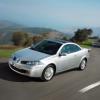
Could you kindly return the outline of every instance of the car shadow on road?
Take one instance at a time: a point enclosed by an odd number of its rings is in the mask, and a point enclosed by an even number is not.
[[[21,75],[18,74],[13,71],[9,68],[8,63],[0,63],[0,79],[1,79],[14,82],[44,82],[38,78],[33,78]],[[63,72],[61,72],[55,75],[57,76],[63,74],[67,72],[68,73],[69,72],[78,71],[78,70],[76,67],[75,69],[71,69]]]
[[[20,75],[14,72],[9,68],[8,63],[0,63],[0,79],[7,80],[7,81],[20,82],[43,82],[38,78],[32,78],[25,76]]]

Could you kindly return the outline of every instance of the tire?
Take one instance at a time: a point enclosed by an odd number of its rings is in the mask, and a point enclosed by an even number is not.
[[[50,65],[46,67],[43,72],[42,75],[41,79],[44,81],[48,81],[52,79],[55,73],[55,71],[53,65]]]
[[[79,68],[80,70],[84,70],[86,67],[87,62],[86,59],[83,59],[80,64]]]

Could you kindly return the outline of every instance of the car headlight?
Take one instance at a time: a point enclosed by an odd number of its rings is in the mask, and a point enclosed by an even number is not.
[[[26,65],[40,65],[43,64],[39,61],[28,61],[27,60]]]

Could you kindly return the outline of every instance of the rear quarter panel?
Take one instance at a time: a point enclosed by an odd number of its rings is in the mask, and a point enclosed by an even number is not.
[[[88,61],[90,55],[89,52],[90,51],[86,48],[82,48],[81,53],[82,53],[82,57],[80,61],[81,62],[85,57]]]

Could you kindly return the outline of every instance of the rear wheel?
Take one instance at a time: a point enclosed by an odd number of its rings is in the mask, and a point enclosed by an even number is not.
[[[79,68],[80,70],[84,70],[86,67],[87,61],[84,59],[83,59],[80,64]]]
[[[53,77],[55,72],[53,67],[54,66],[50,65],[44,69],[42,76],[42,80],[47,81],[51,80]]]

